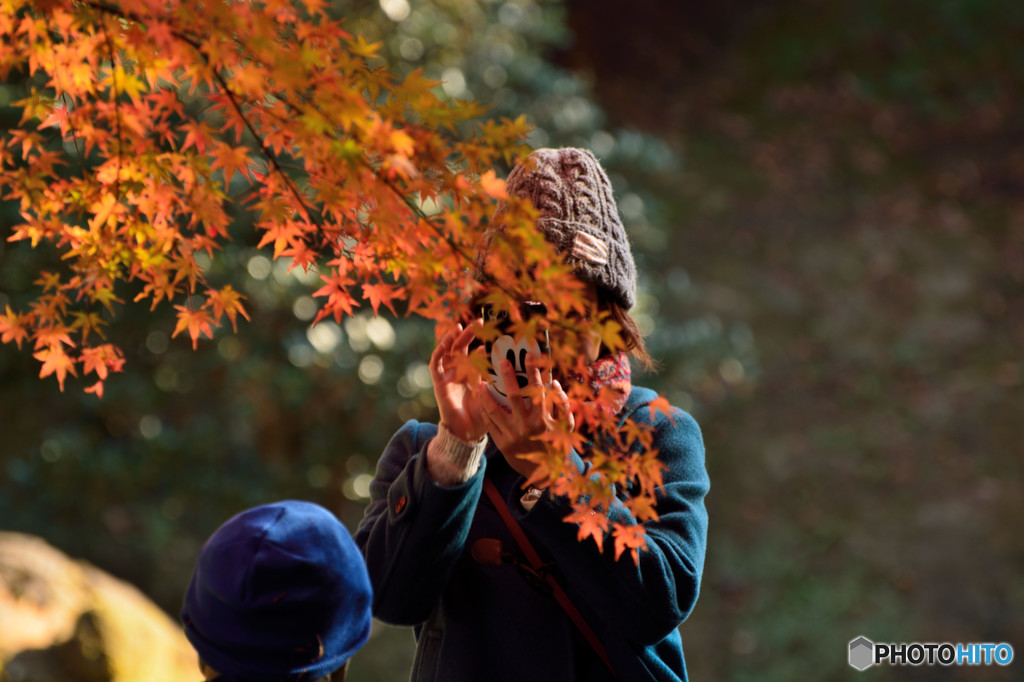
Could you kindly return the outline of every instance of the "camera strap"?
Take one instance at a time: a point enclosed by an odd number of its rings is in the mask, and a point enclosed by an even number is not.
[[[615,672],[604,646],[553,575],[546,567],[527,536],[513,516],[493,481],[484,476],[484,491],[493,504],[518,545],[537,574],[543,576],[557,602],[574,623],[585,639],[615,678]]]

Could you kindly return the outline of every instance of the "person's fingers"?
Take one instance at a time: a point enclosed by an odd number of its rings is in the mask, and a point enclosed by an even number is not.
[[[440,350],[445,353],[449,353],[456,336],[463,331],[461,323],[456,323],[455,326],[447,330],[439,339],[436,350]]]
[[[438,345],[431,354],[428,366],[432,379],[436,385],[440,377],[441,371],[442,356],[446,353],[445,352],[442,346]]]
[[[437,320],[434,327],[435,343],[438,346],[444,338],[453,332],[456,328],[462,326],[457,322],[447,319]]]
[[[461,324],[456,326],[456,331],[453,335],[451,349],[453,353],[464,354],[468,353],[468,347],[475,337],[476,332],[482,325],[481,320],[474,320],[463,329]]]
[[[517,377],[513,365],[507,359],[503,359],[500,364],[500,370],[504,380],[506,396],[509,402],[509,406],[513,415],[518,420],[525,421],[527,409],[520,390]]]
[[[487,426],[487,431],[500,439],[508,429],[507,421],[509,416],[504,407],[495,398],[485,384],[482,381],[475,395],[479,406],[478,415]]]
[[[529,386],[537,389],[537,394],[538,399],[542,394],[544,387],[544,379],[538,356],[531,354],[527,356],[525,367]]]
[[[530,400],[529,404],[531,408],[540,407],[539,410],[531,410],[531,412],[543,420],[549,409],[545,406],[549,403],[546,394],[546,389],[539,356],[531,354],[527,356],[525,365],[527,380],[527,390],[526,394]]]
[[[572,411],[569,399],[561,385],[556,379],[551,384],[551,391],[555,409],[565,414],[568,422],[570,431],[575,431],[575,417]]]
[[[561,410],[565,412],[570,412],[570,404],[569,399],[559,381],[556,380],[551,383],[550,389],[553,395],[555,405]]]
[[[493,419],[491,414],[485,411],[481,411],[481,421],[487,433],[496,444],[504,442],[502,426]]]
[[[479,386],[471,387],[464,403],[467,415],[477,433],[486,433],[489,429],[489,422],[485,413],[483,403],[479,396],[482,383],[481,381]]]
[[[527,360],[527,368],[529,372],[531,367],[535,367],[540,376],[539,380],[542,386],[546,388],[552,384],[553,378],[553,369],[549,356],[531,353]]]
[[[455,327],[449,330],[441,337],[430,358],[429,368],[432,378],[436,382],[442,378],[445,367],[444,359],[450,355],[455,337],[463,331],[461,324],[456,324]]]

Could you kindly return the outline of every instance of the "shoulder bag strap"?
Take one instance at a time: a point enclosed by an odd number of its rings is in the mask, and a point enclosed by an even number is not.
[[[552,591],[554,598],[574,623],[589,644],[615,678],[615,672],[604,646],[553,575],[543,567],[543,563],[525,533],[512,515],[504,500],[491,479],[484,477],[484,490],[526,557],[534,571],[543,576]]]

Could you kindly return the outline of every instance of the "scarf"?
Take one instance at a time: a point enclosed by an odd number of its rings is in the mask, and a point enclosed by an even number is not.
[[[585,376],[575,373],[569,375],[571,379],[588,384],[598,399],[598,403],[602,410],[615,415],[626,405],[631,389],[631,368],[628,353],[620,352],[601,357],[586,368]]]

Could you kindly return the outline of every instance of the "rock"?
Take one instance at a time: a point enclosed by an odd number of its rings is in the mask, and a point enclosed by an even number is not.
[[[37,537],[0,531],[0,682],[65,682],[197,682],[200,678],[195,654],[178,624],[136,588],[82,561],[74,561]]]

